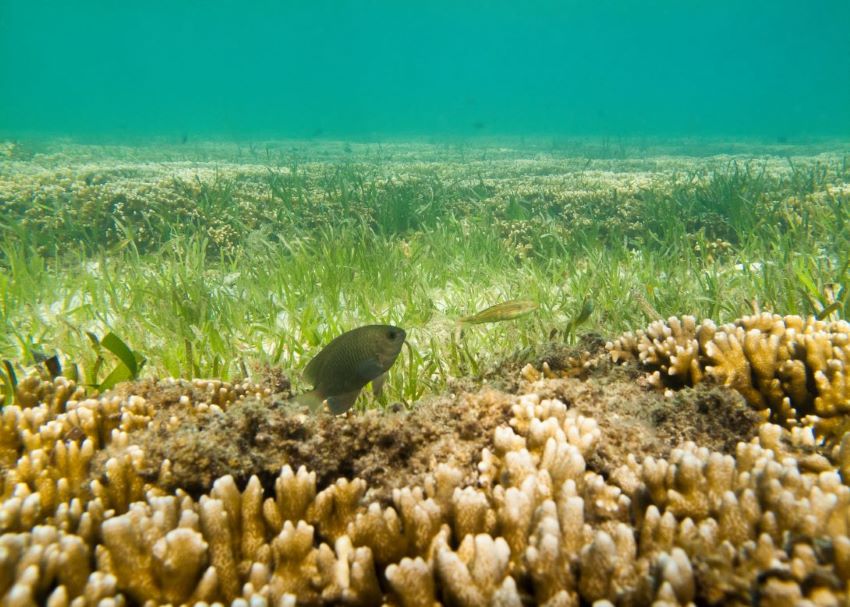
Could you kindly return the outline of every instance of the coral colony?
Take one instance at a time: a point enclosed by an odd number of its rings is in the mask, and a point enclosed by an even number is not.
[[[518,395],[502,394],[510,412],[477,457],[463,465],[436,464],[418,486],[396,487],[387,501],[368,501],[366,480],[341,478],[320,488],[315,472],[285,465],[274,479],[220,477],[200,496],[170,489],[171,461],[150,462],[133,437],[151,423],[155,410],[145,398],[128,392],[86,399],[70,380],[30,377],[18,384],[19,404],[5,407],[2,414],[3,499],[0,556],[7,603],[86,604],[233,602],[244,604],[465,605],[579,605],[580,601],[632,605],[746,604],[754,594],[767,605],[834,605],[844,600],[850,572],[850,489],[841,481],[850,470],[850,441],[817,441],[820,432],[831,433],[849,406],[845,370],[850,324],[762,314],[724,325],[673,318],[608,343],[608,353],[583,358],[584,369],[624,362],[646,374],[648,387],[713,381],[733,387],[754,407],[768,410],[777,423],[761,422],[753,439],[739,442],[731,455],[684,442],[663,458],[629,456],[603,477],[597,471],[607,440],[596,419],[581,415],[550,394],[569,372],[525,367]],[[196,380],[179,401],[200,420],[214,418],[245,399],[265,397],[257,386]],[[492,410],[495,396],[487,391],[466,396],[468,409],[475,400]],[[99,478],[91,478],[92,461],[106,456]],[[813,376],[813,384],[797,383],[804,376]]]

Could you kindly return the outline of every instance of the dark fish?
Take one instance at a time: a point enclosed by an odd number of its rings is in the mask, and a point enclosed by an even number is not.
[[[515,319],[533,311],[538,307],[537,303],[529,300],[511,300],[487,308],[473,315],[461,318],[458,322],[462,325],[487,323],[492,322],[498,322]]]
[[[314,389],[297,397],[298,403],[308,406],[314,413],[326,401],[333,414],[341,414],[352,407],[363,387],[371,381],[375,396],[380,394],[387,372],[398,356],[406,336],[404,329],[388,325],[367,325],[347,332],[335,338],[312,359],[305,369],[303,375],[305,379],[313,384]]]

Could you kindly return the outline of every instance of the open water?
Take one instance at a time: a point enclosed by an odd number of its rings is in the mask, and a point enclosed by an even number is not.
[[[549,1],[211,0],[123,2],[113,1],[1,0],[0,5],[0,136],[67,135],[82,138],[167,137],[177,141],[212,137],[234,139],[269,137],[380,139],[412,137],[537,136],[559,135],[756,137],[779,142],[850,134],[850,2],[846,0],[745,0]]]

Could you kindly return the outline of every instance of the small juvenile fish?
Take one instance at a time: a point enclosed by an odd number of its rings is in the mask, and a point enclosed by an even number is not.
[[[389,325],[366,325],[339,335],[320,351],[308,364],[303,373],[304,378],[313,384],[314,389],[297,397],[299,403],[307,406],[315,413],[325,401],[334,414],[341,414],[352,407],[364,386],[371,381],[374,395],[379,395],[385,380],[386,373],[398,357],[406,336],[404,329]]]
[[[529,300],[511,300],[487,308],[473,315],[462,317],[458,322],[462,325],[479,324],[483,323],[498,322],[515,319],[531,312],[538,308],[538,304]]]

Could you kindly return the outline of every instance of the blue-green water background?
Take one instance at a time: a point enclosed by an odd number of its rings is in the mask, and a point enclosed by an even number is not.
[[[123,2],[0,0],[0,135],[53,134],[81,137],[353,137],[516,135],[711,136],[753,136],[780,139],[850,135],[850,0],[737,0],[505,2],[498,0],[451,1],[375,0],[234,1],[158,0]]]

